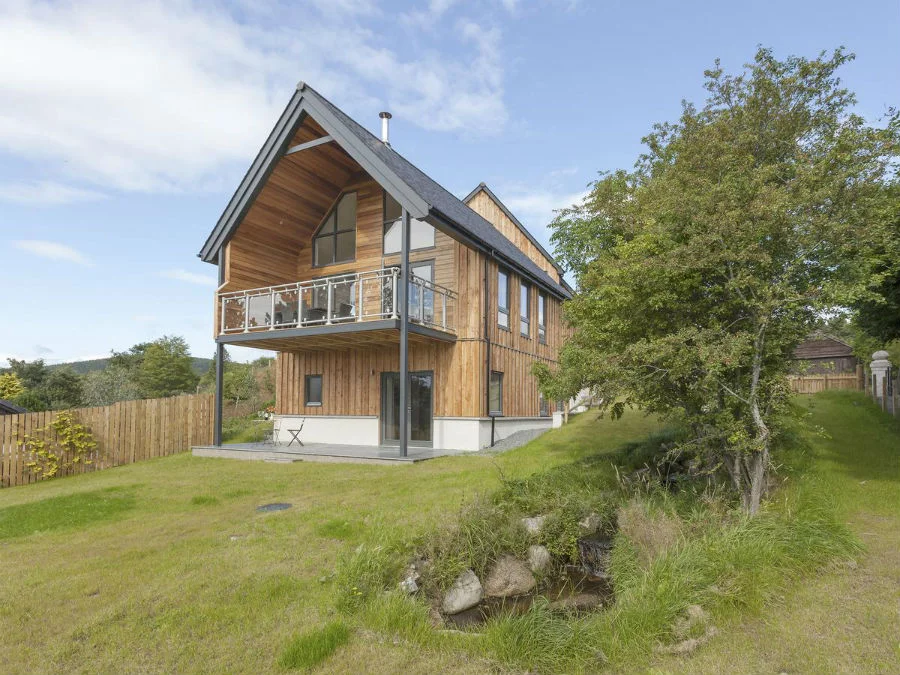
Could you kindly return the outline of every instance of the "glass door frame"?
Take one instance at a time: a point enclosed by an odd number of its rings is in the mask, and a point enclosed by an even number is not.
[[[386,419],[385,412],[386,408],[385,385],[388,377],[396,376],[399,383],[399,371],[382,371],[380,382],[380,404],[379,427],[380,444],[384,446],[399,447],[399,439],[386,439],[385,428]],[[408,445],[412,447],[433,447],[434,433],[434,370],[423,370],[421,371],[409,371],[410,380],[415,375],[430,377],[432,392],[429,419],[429,436],[431,440],[427,441],[416,441],[409,438]],[[411,430],[412,418],[411,409],[407,421],[408,425],[407,434]],[[413,403],[410,396],[410,409]],[[412,389],[408,382],[408,389]]]

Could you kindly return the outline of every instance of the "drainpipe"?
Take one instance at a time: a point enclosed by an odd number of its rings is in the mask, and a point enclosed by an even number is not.
[[[409,394],[408,389],[409,370],[408,361],[408,322],[409,304],[408,300],[409,280],[409,251],[410,229],[410,214],[404,206],[401,213],[401,263],[399,296],[400,314],[400,376],[399,390],[400,406],[399,415],[400,457],[406,457],[408,453]]]

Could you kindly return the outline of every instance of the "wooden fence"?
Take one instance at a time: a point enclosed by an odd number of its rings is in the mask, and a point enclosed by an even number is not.
[[[805,376],[795,376],[789,377],[789,383],[792,393],[811,394],[833,389],[841,389],[862,390],[864,386],[864,377],[856,373],[848,374],[832,374]]]
[[[60,471],[60,476],[94,471],[185,451],[194,445],[209,445],[213,439],[214,408],[213,395],[201,394],[158,399],[126,401],[107,406],[77,409],[73,410],[78,422],[87,426],[98,446],[90,455],[91,464],[77,464],[72,468]],[[16,415],[0,415],[0,488],[36,482],[40,480],[25,466],[32,459],[24,448],[25,436],[46,427],[55,419],[57,413],[51,411]],[[46,440],[54,440],[55,432],[49,429],[42,435]]]

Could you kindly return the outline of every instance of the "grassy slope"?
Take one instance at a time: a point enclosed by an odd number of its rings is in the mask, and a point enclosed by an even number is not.
[[[115,516],[85,525],[83,514],[62,528],[0,540],[0,634],[17,637],[15,648],[3,651],[3,672],[271,672],[284,647],[298,634],[323,626],[333,619],[331,584],[319,580],[331,572],[338,554],[374,537],[383,527],[402,527],[414,535],[455,510],[476,491],[497,486],[499,469],[509,477],[523,476],[593,452],[611,450],[656,428],[652,421],[633,413],[620,422],[594,422],[586,417],[527,446],[496,457],[457,457],[398,467],[310,464],[283,465],[175,456],[68,479],[0,491],[0,508],[64,496],[116,487],[133,500]],[[483,673],[486,665],[355,635],[323,666],[328,672]],[[274,501],[293,502],[294,508],[281,513],[258,514],[255,506]],[[34,524],[46,528],[46,508],[35,507]],[[17,518],[28,518],[28,512],[18,509]]]
[[[654,428],[653,422],[631,413],[621,422],[593,422],[585,416],[529,446],[498,457],[447,458],[410,467],[377,467],[314,464],[274,465],[177,456],[70,479],[0,491],[0,508],[117,487],[132,499],[124,509],[86,526],[82,510],[63,528],[0,540],[0,632],[17,638],[15,648],[4,651],[4,672],[271,672],[284,647],[298,635],[323,627],[334,619],[330,584],[318,580],[330,571],[338,554],[374,537],[382,527],[403,527],[417,533],[455,510],[472,492],[497,486],[498,467],[508,476],[521,476],[641,437]],[[828,428],[831,440],[815,439],[822,452],[815,465],[834,492],[842,513],[870,550],[856,570],[837,568],[805,584],[760,619],[722,627],[723,634],[691,657],[664,659],[654,666],[657,672],[889,672],[900,659],[897,630],[900,595],[900,438],[895,425],[852,394],[833,392],[808,402],[814,422]],[[477,673],[492,670],[488,665],[357,634],[322,665],[321,672]],[[254,506],[271,501],[293,502],[291,511],[257,515]],[[46,508],[37,508],[34,522],[46,528]]]
[[[837,565],[820,576],[805,583],[765,614],[740,626],[726,626],[722,635],[691,657],[673,657],[659,662],[654,672],[661,673],[851,673],[897,673],[900,662],[900,425],[879,411],[859,394],[838,391],[801,399],[813,423],[824,428],[830,438],[815,438],[817,448],[816,469],[830,490],[843,517],[868,549],[855,569]]]

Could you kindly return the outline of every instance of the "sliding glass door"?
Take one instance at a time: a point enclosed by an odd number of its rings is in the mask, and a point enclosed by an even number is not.
[[[432,440],[433,371],[421,371],[409,373],[409,441],[411,445],[431,446]],[[400,438],[399,414],[400,410],[400,373],[382,373],[381,420],[382,442],[387,445],[398,445]]]

